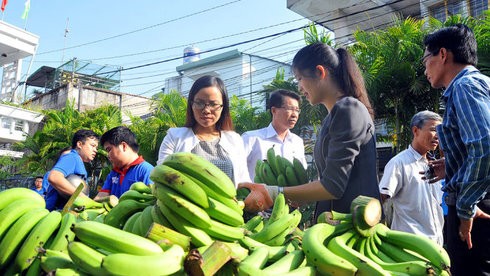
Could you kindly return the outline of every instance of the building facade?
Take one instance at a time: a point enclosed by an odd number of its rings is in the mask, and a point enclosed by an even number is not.
[[[374,30],[386,27],[392,23],[395,16],[403,18],[411,17],[416,18],[427,18],[430,16],[442,21],[455,14],[469,15],[474,17],[479,16],[488,8],[489,0],[464,0],[460,1],[450,0],[405,0],[401,1],[385,0],[346,0],[342,1],[332,0],[287,0],[287,8],[316,23],[321,25],[335,33],[335,38],[338,44],[349,44],[352,40],[352,34],[357,30]]]
[[[200,77],[206,75],[212,75],[221,78],[224,82],[230,97],[234,95],[242,99],[248,100],[252,106],[265,110],[265,104],[264,97],[257,92],[263,89],[263,86],[270,83],[275,78],[277,70],[284,70],[285,78],[292,77],[291,65],[263,57],[242,53],[237,50],[233,50],[210,57],[189,62],[177,67],[176,70],[180,75],[166,79],[165,86],[165,93],[176,90],[186,97],[194,81]]]

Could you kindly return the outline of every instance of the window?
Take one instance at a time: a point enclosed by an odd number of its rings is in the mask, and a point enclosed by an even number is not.
[[[469,0],[470,14],[470,15],[474,17],[478,17],[482,15],[484,11],[488,10],[488,0]]]
[[[454,3],[448,3],[447,6],[447,12],[448,16],[457,15],[455,14],[460,14],[464,15],[465,13],[464,9],[465,1],[458,1]]]
[[[436,6],[433,6],[429,8],[429,12],[431,16],[440,21],[443,22],[446,20],[446,10],[444,5],[440,5]]]
[[[16,131],[23,131],[24,129],[24,121],[20,120],[15,120],[15,124],[14,129]]]
[[[0,122],[1,120],[0,124],[1,128],[8,129],[10,129],[11,125],[11,120],[9,118],[5,117],[0,117]]]

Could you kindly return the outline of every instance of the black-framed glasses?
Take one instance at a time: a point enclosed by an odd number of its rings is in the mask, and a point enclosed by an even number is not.
[[[192,107],[200,110],[204,110],[207,106],[212,111],[216,111],[222,108],[223,106],[223,104],[214,103],[212,102],[208,103],[196,101],[193,101],[192,103]]]
[[[433,54],[429,52],[430,53],[428,53],[421,58],[421,62],[424,66],[425,64],[426,59],[433,55]]]
[[[281,106],[283,107],[278,107],[286,110],[289,112],[295,112],[299,114],[301,113],[301,109],[296,107],[288,106]]]

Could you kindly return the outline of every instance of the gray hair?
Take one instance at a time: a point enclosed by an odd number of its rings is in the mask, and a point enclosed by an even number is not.
[[[427,121],[432,120],[439,121],[437,122],[442,122],[442,117],[438,114],[434,112],[426,110],[425,111],[421,111],[417,113],[413,116],[411,121],[410,128],[412,128],[415,126],[420,129],[420,128],[424,128],[423,127]]]

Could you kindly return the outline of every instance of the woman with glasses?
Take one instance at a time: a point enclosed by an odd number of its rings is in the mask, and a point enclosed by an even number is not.
[[[177,152],[191,152],[208,160],[227,174],[234,183],[246,182],[250,182],[243,143],[239,134],[234,131],[229,108],[229,100],[226,89],[222,80],[217,77],[206,75],[196,80],[189,91],[185,127],[170,128],[161,144],[157,164],[161,164],[168,155]]]
[[[261,184],[243,183],[238,186],[250,188],[251,193],[245,200],[245,208],[249,211],[260,211],[271,207],[274,199],[282,191],[288,201],[298,204],[309,202],[317,202],[315,219],[323,211],[350,212],[350,206],[353,199],[360,195],[369,196],[380,199],[377,176],[375,134],[373,119],[373,113],[359,68],[349,53],[344,48],[334,49],[326,44],[316,43],[302,48],[294,57],[292,66],[300,91],[312,105],[321,104],[327,108],[328,114],[324,120],[317,136],[314,152],[314,159],[319,175],[319,179],[303,185],[287,187],[273,187]]]

